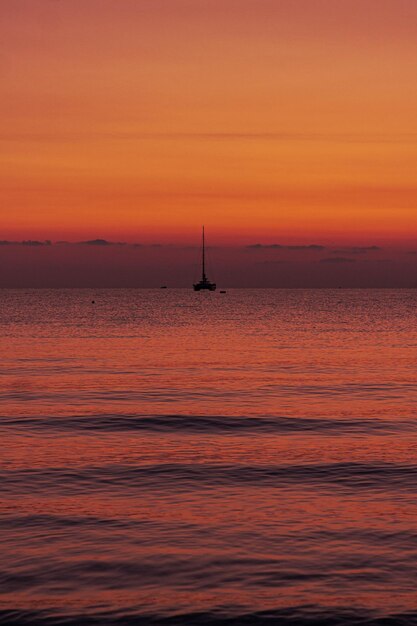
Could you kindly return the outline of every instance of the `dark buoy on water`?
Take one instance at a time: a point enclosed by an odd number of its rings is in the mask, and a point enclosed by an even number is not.
[[[95,300],[92,300],[92,304],[95,304]]]
[[[220,290],[221,295],[222,294],[225,294],[227,292],[224,290]]]
[[[167,289],[167,286],[165,285],[163,285],[159,288],[163,289]]]

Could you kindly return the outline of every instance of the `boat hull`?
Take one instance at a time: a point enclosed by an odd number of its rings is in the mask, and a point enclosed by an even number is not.
[[[202,282],[204,281],[200,281],[200,282],[193,285],[194,292],[195,291],[215,291],[216,289],[216,285],[215,283],[211,283],[208,281]]]

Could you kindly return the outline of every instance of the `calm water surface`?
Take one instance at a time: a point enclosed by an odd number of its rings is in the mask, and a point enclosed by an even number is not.
[[[0,624],[244,624],[388,624],[417,624],[417,291],[229,290],[227,294],[195,293],[185,290],[40,290],[0,291],[0,425],[1,447],[0,484]]]

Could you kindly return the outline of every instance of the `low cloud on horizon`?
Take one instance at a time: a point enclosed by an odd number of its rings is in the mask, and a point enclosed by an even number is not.
[[[123,242],[114,242],[103,239],[98,238],[96,239],[77,242],[78,245],[100,246],[124,245],[127,243]]]
[[[38,240],[28,240],[16,241],[4,240],[0,240],[0,246],[29,246],[34,247],[45,246],[49,246],[53,245],[51,241],[49,240],[40,241]]]
[[[161,285],[188,287],[201,275],[201,256],[199,246],[165,243],[118,242],[99,237],[74,242],[27,239],[20,241],[0,240],[0,287],[157,287]],[[399,247],[385,248],[375,245],[341,245],[262,243],[247,245],[232,245],[208,246],[207,269],[208,277],[224,287],[383,287],[394,286],[413,287],[417,284],[417,255]]]
[[[365,254],[369,252],[376,252],[382,250],[382,248],[378,246],[374,245],[368,246],[361,246],[341,247],[334,250],[333,251],[334,254]]]
[[[308,244],[296,244],[264,243],[258,243],[243,245],[209,245],[205,247],[208,249],[241,249],[257,251],[271,250],[297,252],[306,251],[322,252],[327,251],[333,254],[343,255],[346,254],[366,254],[369,252],[378,252],[384,249],[377,245],[357,246],[333,246],[314,243]],[[166,243],[149,243],[118,241],[114,241],[99,237],[97,238],[79,241],[59,240],[55,241],[47,239],[43,240],[30,239],[24,240],[0,240],[0,246],[27,246],[31,247],[52,246],[87,246],[96,247],[127,246],[136,248],[149,247],[166,247],[180,249],[197,249],[201,247],[197,245]],[[416,254],[416,251],[406,251],[406,254]]]

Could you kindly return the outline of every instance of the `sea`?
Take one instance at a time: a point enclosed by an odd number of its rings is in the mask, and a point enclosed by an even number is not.
[[[31,290],[0,290],[0,624],[18,626],[190,626],[279,626],[417,625],[417,290],[238,290],[196,293],[186,289],[77,289]]]

